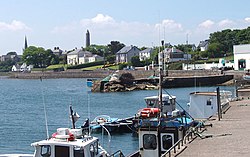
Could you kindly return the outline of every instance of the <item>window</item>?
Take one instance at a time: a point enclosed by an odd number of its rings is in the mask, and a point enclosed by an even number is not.
[[[212,105],[212,100],[210,99],[207,100],[207,105],[210,106]]]
[[[41,148],[41,156],[44,157],[49,157],[51,154],[51,149],[50,145],[42,145]]]
[[[69,157],[70,156],[69,151],[70,153],[69,148],[68,146],[67,146],[55,146],[55,157]]]
[[[162,147],[166,150],[167,150],[171,147],[173,143],[172,142],[172,136],[170,135],[163,135],[162,138]]]
[[[81,147],[76,147],[75,145],[74,150],[74,157],[84,157],[84,149]]]
[[[93,144],[91,144],[89,148],[90,150],[90,156],[93,157],[95,156],[95,148]]]
[[[157,148],[157,146],[156,135],[152,134],[144,134],[143,137],[143,145],[144,149],[149,149],[153,150]]]
[[[168,101],[163,101],[163,105],[166,106],[170,106],[170,102]]]

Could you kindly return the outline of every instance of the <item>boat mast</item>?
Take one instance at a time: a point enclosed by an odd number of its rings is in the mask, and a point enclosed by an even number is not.
[[[75,122],[73,112],[72,106],[70,104],[70,113],[72,121],[72,126],[74,130],[75,128]]]
[[[161,111],[160,117],[164,116],[163,115],[163,111],[162,113],[163,109],[162,96],[162,87],[163,77],[163,73],[164,63],[165,65],[164,60],[164,50],[163,50],[159,52],[159,107]],[[162,40],[161,42],[163,49],[164,47],[164,40]],[[159,50],[161,50],[160,47]]]

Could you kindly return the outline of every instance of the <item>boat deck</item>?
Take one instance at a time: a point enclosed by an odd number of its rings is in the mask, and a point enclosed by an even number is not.
[[[222,115],[222,119],[218,122],[217,117],[213,117],[205,123],[209,124],[210,122],[214,126],[206,128],[208,130],[201,134],[207,135],[210,137],[203,139],[197,137],[192,143],[187,145],[187,148],[180,154],[177,156],[184,157],[219,157],[223,156],[232,157],[238,156],[245,157],[249,157],[250,151],[249,147],[250,139],[249,133],[250,131],[250,100],[248,99],[238,101],[230,102],[231,107],[226,113]]]

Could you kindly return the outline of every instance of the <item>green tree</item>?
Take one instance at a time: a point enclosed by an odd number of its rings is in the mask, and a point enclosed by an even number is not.
[[[139,56],[133,56],[131,59],[131,65],[137,67],[142,66],[142,64],[139,58]]]
[[[51,65],[51,61],[53,58],[53,63],[54,61],[57,65],[59,62],[59,58],[53,54],[53,53],[50,49],[46,50],[45,49],[41,47],[29,46],[26,50],[25,48],[22,58],[23,62],[25,62],[29,65],[34,65],[34,67],[39,68],[46,67],[50,65]]]
[[[212,43],[210,44],[209,44],[207,52],[208,52],[208,56],[207,57],[211,58],[215,58],[224,56],[225,53],[224,53],[222,45],[219,43]]]
[[[108,43],[108,47],[111,55],[114,55],[121,49],[125,46],[124,44],[119,42],[120,41],[111,41],[109,45]]]

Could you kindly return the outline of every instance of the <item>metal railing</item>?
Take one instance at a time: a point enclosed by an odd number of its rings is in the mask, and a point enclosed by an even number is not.
[[[112,157],[125,157],[121,150],[119,150],[117,151],[111,155],[109,156]]]
[[[171,157],[172,153],[175,154],[177,153],[177,150],[182,150],[182,148],[180,148],[187,144],[187,142],[194,140],[197,136],[199,136],[198,132],[199,128],[201,133],[202,132],[206,129],[203,129],[203,131],[201,125],[197,125],[196,127],[193,127],[188,130],[186,134],[183,138],[179,140],[171,147],[162,155],[160,156],[163,157]]]

